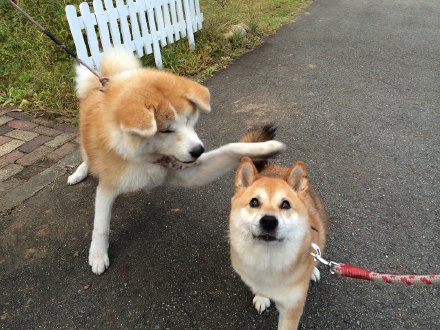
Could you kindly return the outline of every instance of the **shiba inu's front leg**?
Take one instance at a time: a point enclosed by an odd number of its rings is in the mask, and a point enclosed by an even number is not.
[[[177,171],[172,172],[167,179],[168,184],[172,185],[189,187],[194,186],[201,186],[209,183],[231,170],[235,167],[242,157],[247,156],[257,160],[266,159],[275,156],[280,153],[285,149],[285,145],[279,141],[271,140],[270,141],[254,143],[231,143],[206,153],[201,156],[193,166]]]
[[[104,272],[108,268],[110,263],[108,255],[109,237],[111,211],[113,203],[117,195],[116,192],[109,189],[105,189],[102,184],[99,184],[96,192],[95,211],[94,226],[92,236],[92,240],[89,252],[89,264],[92,268],[93,273],[98,275]]]

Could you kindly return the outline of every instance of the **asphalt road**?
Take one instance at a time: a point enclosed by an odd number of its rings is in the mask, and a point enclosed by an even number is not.
[[[439,239],[440,233],[440,90],[439,86],[440,30],[440,2],[435,0],[370,0],[316,0],[296,22],[284,27],[253,51],[207,81],[213,97],[213,112],[201,118],[198,131],[209,148],[237,140],[247,125],[273,122],[279,127],[278,139],[288,144],[288,150],[277,159],[278,163],[288,165],[302,158],[310,169],[312,181],[324,200],[330,219],[330,231],[327,255],[331,259],[390,273],[440,273]],[[274,308],[259,316],[251,305],[252,294],[231,270],[227,239],[227,225],[233,173],[198,190],[163,189],[119,197],[113,211],[109,270],[100,276],[93,275],[86,261],[92,226],[95,180],[90,178],[74,187],[66,186],[64,179],[47,188],[1,219],[0,288],[0,329],[110,328],[115,329],[276,329],[277,313]],[[440,297],[438,288],[393,286],[335,277],[323,270],[321,284],[311,287],[301,325],[305,329],[440,329]]]

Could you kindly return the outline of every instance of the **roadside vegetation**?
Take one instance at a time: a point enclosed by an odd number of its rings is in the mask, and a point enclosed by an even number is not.
[[[74,74],[73,65],[74,61],[60,48],[28,22],[5,1],[0,1],[0,105],[13,105],[42,116],[73,122],[77,120],[77,102],[74,92],[73,78]],[[175,73],[202,80],[228,64],[234,59],[259,43],[261,39],[292,19],[311,0],[200,0],[204,18],[203,29],[195,34],[196,50],[190,52],[186,38],[161,50],[165,68]],[[64,11],[65,6],[69,4],[77,5],[83,1],[73,0],[57,0],[21,1],[16,2],[44,27],[55,35],[71,49],[75,49]],[[230,32],[231,25],[246,24],[247,34]],[[142,58],[145,65],[154,65],[153,55]],[[225,39],[226,32],[230,33],[229,39]]]

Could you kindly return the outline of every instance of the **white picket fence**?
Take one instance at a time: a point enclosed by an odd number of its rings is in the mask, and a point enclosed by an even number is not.
[[[200,11],[200,5],[199,0],[125,0],[116,0],[116,6],[113,0],[94,0],[92,13],[88,3],[84,2],[79,5],[79,16],[74,5],[66,5],[66,14],[75,45],[78,57],[92,67],[99,69],[99,59],[102,52],[113,47],[124,48],[135,52],[138,57],[154,53],[155,62],[158,69],[163,67],[161,52],[160,48],[187,36],[191,50],[195,48],[194,33],[202,28],[203,15]]]

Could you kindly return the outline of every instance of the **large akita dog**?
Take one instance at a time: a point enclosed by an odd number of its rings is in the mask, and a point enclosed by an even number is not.
[[[209,183],[233,168],[244,155],[259,159],[276,155],[284,149],[284,145],[276,141],[269,141],[272,137],[262,134],[252,135],[261,139],[246,142],[263,142],[261,143],[232,143],[206,153],[203,145],[194,129],[200,112],[210,113],[210,95],[207,88],[191,80],[158,70],[141,68],[140,62],[131,52],[113,50],[102,57],[101,65],[102,74],[110,79],[102,90],[98,79],[84,67],[77,67],[77,93],[80,100],[80,131],[83,162],[68,179],[68,183],[72,185],[81,181],[91,172],[100,178],[96,196],[94,226],[89,254],[89,262],[95,274],[101,274],[109,265],[108,249],[109,243],[109,231],[112,205],[118,194],[144,189],[151,189],[160,185],[197,186]]]
[[[251,159],[244,157],[239,166],[235,181],[235,194],[232,199],[232,206],[229,229],[230,233],[231,259],[233,267],[255,295],[253,302],[256,308],[260,313],[270,306],[270,298],[274,301],[280,314],[278,329],[297,329],[303,310],[310,280],[319,280],[319,272],[315,265],[314,258],[310,255],[312,242],[318,244],[323,251],[325,245],[327,228],[325,210],[320,200],[308,180],[306,167],[303,162],[299,161],[289,168],[272,165],[265,166],[262,171],[258,172]]]

